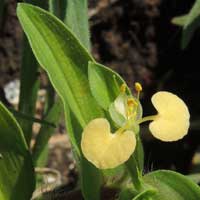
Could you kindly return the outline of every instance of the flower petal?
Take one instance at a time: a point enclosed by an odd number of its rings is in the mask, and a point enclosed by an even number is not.
[[[161,91],[162,92],[158,92],[152,96],[152,102],[154,106],[158,112],[158,116],[157,117],[154,121],[150,123],[149,128],[153,135],[155,137],[163,141],[174,141],[178,140],[182,138],[187,134],[189,126],[189,121],[190,115],[187,107],[183,100],[181,99],[177,96],[169,92]]]
[[[131,131],[126,131],[122,133],[120,133],[112,134],[110,131],[110,127],[109,123],[106,119],[102,118],[98,118],[93,120],[84,128],[84,130],[82,134],[81,146],[84,156],[98,168],[103,169],[107,169],[116,167],[121,164],[127,161],[133,152],[134,152],[136,144],[135,134]]]

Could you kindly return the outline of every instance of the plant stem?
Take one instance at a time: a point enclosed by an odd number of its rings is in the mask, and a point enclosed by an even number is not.
[[[136,190],[141,191],[142,189],[142,181],[141,179],[142,175],[141,175],[137,166],[137,162],[134,156],[132,155],[126,163],[125,163],[128,170],[131,176],[133,184]]]

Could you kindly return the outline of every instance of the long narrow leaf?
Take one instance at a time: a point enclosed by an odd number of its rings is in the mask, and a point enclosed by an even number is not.
[[[24,34],[23,39],[22,64],[20,70],[20,89],[19,108],[20,112],[24,113],[25,114],[29,113],[29,116],[33,117],[35,113],[35,106],[37,97],[37,93],[39,88],[39,84],[38,73],[39,66],[32,52],[31,48],[25,35]],[[29,145],[32,135],[32,128],[33,122],[21,119],[20,118],[19,122],[25,135],[26,140]],[[47,8],[47,0],[38,1],[36,0],[24,0],[25,2],[43,7],[43,8]]]
[[[0,103],[0,162],[0,200],[17,200],[15,199],[25,200],[30,199],[35,186],[35,182],[34,171],[30,154],[21,129],[16,121],[10,112],[6,109],[2,103]]]
[[[72,31],[76,36],[87,49],[90,49],[90,37],[89,30],[88,17],[87,10],[88,12],[87,5],[87,0],[65,0],[67,1],[66,14],[64,21],[70,28]]]
[[[80,142],[76,145],[76,141],[80,141],[81,138],[82,127],[81,127],[73,113],[69,109],[69,107],[66,107],[67,115],[66,119],[67,121],[67,126],[68,134],[70,135],[71,141],[73,145],[75,157],[78,164],[78,166],[80,174],[81,182],[82,193],[86,200],[90,200],[91,199],[95,200],[99,200],[100,189],[101,183],[101,178],[102,176],[99,170],[96,168],[84,158],[80,150],[79,151]]]
[[[92,119],[102,114],[90,92],[87,77],[87,71],[88,61],[92,61],[93,59],[73,35],[64,25],[64,24],[49,13],[39,8],[25,4],[18,4],[18,16],[25,32],[27,35],[32,48],[36,57],[41,65],[47,72],[56,90],[63,100],[65,105],[66,101],[83,127]]]
[[[25,32],[27,35],[33,50],[41,66],[46,70],[54,87],[62,99],[64,104],[66,117],[68,104],[70,109],[70,110],[77,120],[80,125],[81,129],[92,119],[94,118],[103,116],[103,113],[94,99],[91,94],[89,86],[87,74],[88,62],[94,60],[79,42],[78,40],[64,24],[47,12],[41,9],[29,5],[19,4],[18,7],[18,16]],[[82,171],[84,174],[82,181],[82,188],[87,188],[88,190],[83,190],[86,199],[90,199],[99,200],[99,192],[93,192],[95,191],[99,191],[100,184],[93,184],[97,183],[99,172],[94,166],[90,165],[90,170],[87,172],[85,165],[89,165],[88,161],[84,160],[84,157],[79,158],[85,162],[81,166]],[[77,137],[71,137],[71,141],[75,143],[79,148],[80,141],[77,141]],[[85,173],[91,178],[91,180],[87,180]],[[76,132],[72,134],[81,134],[82,131],[78,133]],[[93,173],[93,176],[88,175]]]
[[[66,13],[67,4],[67,0],[49,0],[49,11],[55,15],[57,17],[63,21],[65,19]]]

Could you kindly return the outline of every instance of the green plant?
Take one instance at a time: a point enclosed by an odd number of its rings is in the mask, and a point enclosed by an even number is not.
[[[80,176],[80,186],[84,200],[101,200],[100,193],[101,188],[116,188],[118,200],[163,200],[167,199],[180,200],[196,200],[200,198],[200,187],[188,177],[172,171],[164,170],[155,171],[144,175],[143,170],[144,157],[142,143],[140,137],[140,124],[147,121],[151,121],[149,129],[156,138],[165,141],[176,141],[186,135],[189,127],[189,113],[186,105],[180,98],[171,93],[162,91],[155,94],[152,98],[152,102],[158,113],[152,116],[142,117],[142,108],[139,97],[143,87],[138,83],[134,84],[136,94],[132,94],[125,81],[114,71],[96,62],[90,53],[90,47],[87,14],[87,0],[62,1],[50,0],[50,10],[53,14],[33,5],[22,3],[18,4],[17,13],[21,24],[30,45],[27,49],[32,50],[39,64],[35,64],[35,60],[30,61],[35,65],[28,69],[26,63],[26,77],[21,79],[22,85],[21,104],[26,108],[26,90],[27,74],[34,72],[33,76],[38,71],[39,65],[47,72],[50,81],[60,99],[54,101],[54,92],[50,84],[49,97],[44,119],[40,121],[42,127],[39,133],[31,156],[28,150],[28,146],[32,133],[31,126],[27,127],[21,122],[22,130],[10,112],[0,103],[0,134],[2,139],[0,143],[0,170],[5,170],[0,176],[0,197],[5,200],[15,199],[13,191],[20,190],[23,185],[16,184],[16,179],[27,187],[26,192],[18,192],[19,199],[30,199],[35,186],[35,175],[32,166],[44,166],[44,160],[47,142],[54,129],[49,123],[57,124],[63,107],[69,135]],[[11,173],[10,183],[4,181],[4,174],[8,174],[6,166],[12,167],[16,170],[15,163],[19,163],[15,175],[22,173],[22,177],[13,178]],[[37,78],[34,76],[31,82],[30,99],[31,105],[35,105],[35,83],[37,88]],[[33,119],[30,123],[34,120],[34,109],[29,107],[23,114],[30,114]],[[23,178],[29,173],[29,185]],[[112,177],[118,177],[115,181],[111,181]]]

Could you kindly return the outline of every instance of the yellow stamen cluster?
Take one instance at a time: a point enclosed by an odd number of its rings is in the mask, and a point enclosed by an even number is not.
[[[136,109],[138,105],[138,104],[134,98],[129,98],[127,101],[127,105],[128,107],[127,112],[127,116],[128,118],[132,117],[135,113],[134,111],[136,111]]]
[[[127,101],[128,108],[129,107],[133,107],[138,105],[138,104],[134,98],[129,98]]]

